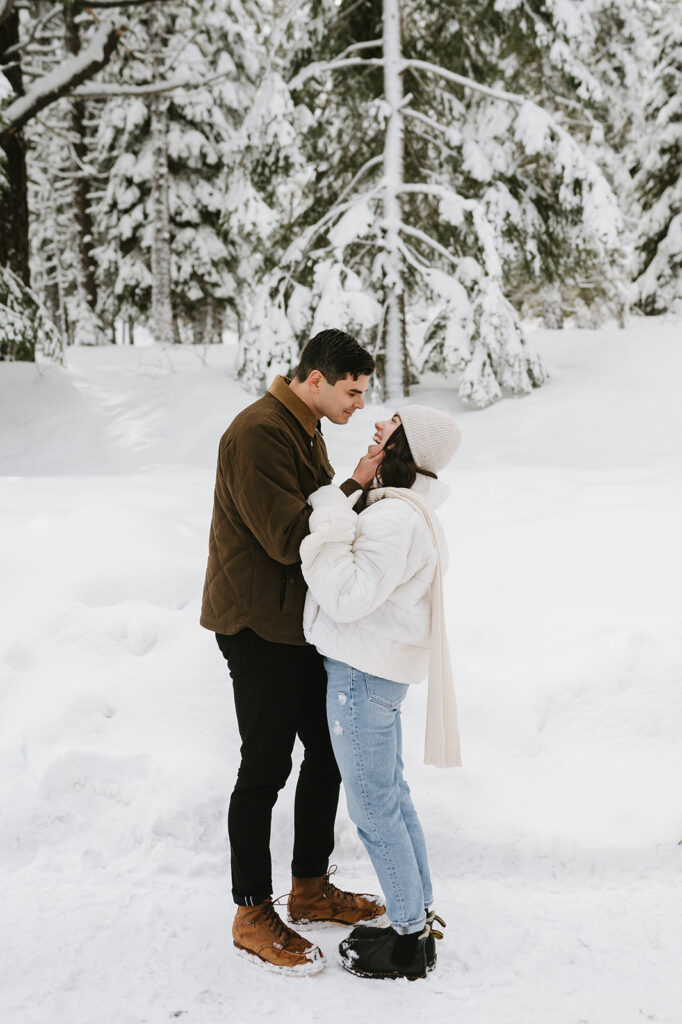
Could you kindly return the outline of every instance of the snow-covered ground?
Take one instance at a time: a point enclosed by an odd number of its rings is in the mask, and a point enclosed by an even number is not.
[[[461,409],[444,381],[433,378],[414,390],[414,399],[454,411],[464,431],[463,449],[445,476],[454,492],[442,515],[452,550],[446,600],[466,765],[446,772],[422,765],[425,689],[414,689],[405,711],[407,772],[428,837],[439,912],[448,922],[436,972],[424,983],[367,982],[347,976],[333,960],[343,929],[313,932],[330,960],[326,972],[310,979],[287,979],[257,969],[233,955],[224,814],[239,754],[228,676],[212,636],[198,627],[217,440],[235,412],[251,400],[230,378],[230,349],[161,351],[156,347],[69,351],[67,367],[0,365],[0,646],[2,806],[0,813],[1,926],[0,1010],[10,1024],[244,1023],[261,1019],[338,1024],[358,1019],[496,1024],[636,1024],[681,1021],[682,703],[682,324],[646,320],[620,330],[539,332],[533,336],[553,376],[540,392],[478,412]],[[385,408],[373,406],[325,434],[340,479],[351,470]],[[376,892],[371,866],[342,808],[335,855],[340,885]],[[273,846],[277,893],[288,891],[292,809],[291,783],[275,808]]]

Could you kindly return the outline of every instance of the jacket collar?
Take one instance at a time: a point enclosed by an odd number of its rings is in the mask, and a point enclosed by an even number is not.
[[[319,422],[314,413],[289,387],[291,379],[278,374],[267,391],[282,404],[296,419],[311,437],[315,435],[315,430],[319,428]]]
[[[443,481],[418,474],[416,479],[411,489],[407,489],[421,497],[431,508],[436,509],[450,496],[450,488]],[[372,487],[367,494],[367,501],[368,505],[384,497],[385,487]]]

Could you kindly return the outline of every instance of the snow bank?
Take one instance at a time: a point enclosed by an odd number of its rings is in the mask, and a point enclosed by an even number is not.
[[[622,332],[538,332],[534,340],[552,375],[550,385],[531,395],[478,412],[464,411],[443,381],[433,378],[414,391],[413,399],[453,411],[463,427],[464,447],[446,476],[454,495],[442,515],[453,557],[445,587],[465,762],[463,769],[440,772],[421,764],[425,692],[414,691],[405,712],[406,768],[429,841],[439,911],[449,923],[434,976],[422,984],[363,982],[345,975],[333,960],[343,930],[313,932],[331,961],[322,976],[298,980],[266,974],[232,955],[225,813],[239,750],[228,677],[213,638],[198,626],[217,440],[235,413],[252,399],[230,380],[233,352],[219,347],[202,361],[193,350],[117,348],[69,351],[66,368],[0,365],[0,682],[4,709],[0,737],[4,790],[0,820],[0,867],[4,885],[0,1004],[11,1020],[27,1024],[133,1024],[177,1019],[204,1024],[260,1018],[339,1023],[358,1013],[396,1021],[465,1019],[471,1024],[619,1024],[678,1020],[681,819],[675,788],[682,767],[680,517],[682,452],[679,324],[646,320]],[[349,473],[387,408],[375,406],[324,432],[339,476]],[[336,856],[341,884],[377,891],[371,867],[343,808],[338,815]],[[277,894],[287,892],[293,795],[290,783],[275,809],[272,846]]]

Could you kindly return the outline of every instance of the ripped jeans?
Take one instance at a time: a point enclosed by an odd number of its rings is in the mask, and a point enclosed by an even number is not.
[[[407,693],[408,685],[377,677],[330,658],[324,658],[327,677],[327,714],[333,749],[342,776],[349,814],[370,857],[386,900],[388,918],[395,930],[402,934],[421,932],[425,922],[425,908],[431,905],[433,896],[424,835],[403,774],[401,721],[400,706]]]

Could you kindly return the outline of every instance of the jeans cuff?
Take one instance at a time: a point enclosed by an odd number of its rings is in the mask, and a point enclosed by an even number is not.
[[[424,914],[418,922],[411,921],[402,924],[391,921],[391,926],[398,934],[402,935],[418,933],[422,932],[426,923],[426,917]]]
[[[235,904],[239,906],[255,906],[264,902],[273,896],[271,887],[269,890],[249,896],[245,896],[237,893],[233,890],[232,893]]]

